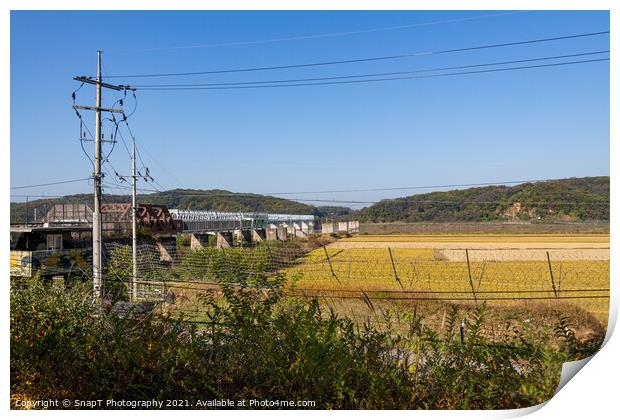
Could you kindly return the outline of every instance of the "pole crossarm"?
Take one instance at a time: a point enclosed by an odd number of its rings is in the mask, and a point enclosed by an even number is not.
[[[96,80],[89,77],[81,76],[77,76],[72,79],[80,82],[88,84],[99,85],[102,87],[119,91],[128,90],[135,91],[136,89],[131,87],[127,85],[115,85],[108,83]]]
[[[122,109],[108,108],[97,107],[84,105],[72,105],[73,109],[78,109],[96,111],[101,111],[106,112],[123,114],[124,110]]]
[[[82,137],[77,140],[89,142],[93,142],[96,140],[89,138]],[[102,139],[101,142],[104,143],[116,143],[116,140],[108,140]]]

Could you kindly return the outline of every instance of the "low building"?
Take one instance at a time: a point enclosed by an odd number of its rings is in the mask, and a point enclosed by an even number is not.
[[[61,275],[66,277],[73,273],[80,274],[89,270],[92,262],[92,235],[91,228],[87,226],[12,226],[10,232],[10,276],[31,277],[37,275],[44,277],[49,277]]]

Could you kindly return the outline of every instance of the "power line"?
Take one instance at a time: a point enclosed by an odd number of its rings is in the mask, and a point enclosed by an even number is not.
[[[513,184],[517,184],[541,182],[545,182],[558,181],[553,179],[530,179],[528,180],[500,181],[495,182],[473,183],[450,184],[436,185],[411,186],[399,187],[368,188],[364,189],[351,189],[333,190],[311,191],[283,192],[272,192],[262,193],[262,195],[288,195],[311,194],[336,193],[369,192],[404,190],[429,189],[450,188],[476,187],[479,186],[499,186]]]
[[[400,198],[385,199],[373,201],[345,200],[292,197],[287,200],[303,202],[310,202],[340,204],[376,204],[385,201],[397,201],[398,203],[417,204],[443,204],[466,205],[476,204],[480,205],[509,204],[507,201],[475,201],[439,200],[404,200]],[[261,196],[269,196],[269,193],[261,194],[227,193],[208,193],[210,192],[188,194],[180,192],[179,193],[161,192],[157,190],[142,188],[138,190],[144,193],[158,193],[156,198],[175,197],[180,195],[183,197],[195,197],[216,198],[220,197],[253,198],[257,198]],[[609,202],[596,201],[590,202],[571,202],[567,201],[547,202],[531,202],[527,200],[522,200],[529,205],[609,205]],[[130,189],[130,187],[122,186],[117,184],[117,188]]]
[[[328,85],[380,82],[399,80],[425,79],[439,77],[479,74],[508,71],[562,66],[596,62],[609,61],[609,58],[601,58],[603,59],[581,60],[568,62],[547,64],[524,66],[512,67],[497,69],[482,70],[463,72],[447,73],[417,76],[410,76],[370,79],[324,82],[262,85],[240,86],[203,87],[169,88],[142,88],[141,91],[164,91],[201,90],[227,90],[250,89],[293,87]]]
[[[123,120],[122,120],[125,124],[127,128],[128,132],[131,137],[136,149],[137,155],[139,159],[143,169],[147,170],[147,175],[155,185],[159,186],[160,189],[165,189],[161,184],[151,177],[148,174],[149,169],[145,163],[141,155],[140,150],[137,145],[137,141],[129,125],[127,116],[123,115]],[[127,148],[124,138],[121,131],[119,131],[122,140],[126,148]],[[137,98],[136,100],[136,109],[137,107]],[[148,182],[145,176],[144,179]],[[135,99],[135,92],[134,97]],[[135,113],[135,107],[134,110]]]
[[[143,149],[144,153],[148,156],[149,159],[157,165],[164,171],[173,178],[179,183],[183,183],[182,182],[172,171],[170,171],[164,166],[156,159],[154,157],[148,150],[149,149]],[[160,184],[158,185],[163,189],[167,189]],[[138,149],[138,155],[140,156],[140,152]],[[137,139],[135,143],[138,143]],[[141,163],[142,159],[140,158]]]
[[[603,50],[556,56],[550,56],[526,59],[466,65],[447,67],[422,69],[407,71],[376,73],[312,78],[251,81],[232,82],[224,83],[206,83],[184,84],[162,84],[140,85],[133,85],[133,87],[141,89],[147,88],[164,87],[190,87],[213,86],[230,86],[260,84],[287,83],[344,79],[370,77],[387,76],[431,72],[461,69],[490,66],[512,64],[555,59],[594,55],[609,53],[611,50]]]
[[[16,189],[22,189],[38,187],[56,185],[71,183],[84,181],[94,179],[91,177],[85,177],[87,178],[82,178],[69,180],[59,181],[46,183],[29,185],[12,187],[10,188],[11,190]]]
[[[317,194],[324,194],[366,192],[430,189],[455,188],[459,188],[489,186],[502,186],[514,184],[520,184],[559,181],[554,179],[531,179],[527,180],[519,180],[476,183],[444,184],[375,188],[330,190],[301,191],[289,192],[240,193],[228,192],[219,192],[201,191],[188,193],[182,190],[175,192],[144,188],[138,190],[144,193],[158,193],[158,197],[168,197],[181,195],[185,197],[223,197],[256,198],[262,196]],[[293,197],[289,200],[316,202],[340,203],[363,204],[374,204],[383,200],[373,201],[341,200],[321,199],[297,197]],[[485,204],[502,204],[505,202],[488,201],[466,202],[462,202],[434,200],[403,200],[398,198],[384,200],[398,200],[399,202],[422,203],[445,203],[466,204],[470,203]],[[536,204],[610,204],[607,202],[594,202],[590,203],[576,202],[556,202],[552,203],[532,203]],[[129,189],[131,187],[117,184],[113,187],[121,189]],[[35,197],[33,194],[28,197]],[[110,164],[108,160],[105,164]],[[111,167],[114,172],[116,171]]]
[[[509,12],[461,18],[443,20],[404,25],[376,28],[329,33],[276,38],[260,40],[205,44],[183,46],[163,47],[117,50],[106,50],[107,53],[111,52],[115,53],[124,52],[150,52],[185,49],[191,49],[253,45],[281,42],[325,38],[386,31],[412,28],[462,22],[509,15],[525,13],[529,13],[531,11],[515,11]]]
[[[398,198],[390,198],[374,201],[339,200],[321,199],[292,198],[289,200],[327,203],[354,204],[374,204],[391,201],[400,203],[415,204],[443,204],[466,205],[474,204],[479,205],[510,204],[506,201],[482,201],[432,200],[405,200]],[[592,202],[568,202],[564,201],[552,202],[531,202],[527,200],[520,200],[529,205],[609,205],[609,202],[596,201]]]
[[[220,196],[241,196],[245,195],[250,197],[254,197],[264,195],[290,195],[313,194],[336,193],[373,192],[385,191],[406,190],[431,189],[452,188],[478,187],[485,186],[502,186],[516,184],[562,181],[559,179],[552,179],[548,178],[542,179],[538,179],[511,180],[505,181],[495,181],[476,183],[433,184],[429,185],[406,186],[396,187],[365,188],[357,189],[323,190],[300,191],[284,192],[239,193],[229,192],[216,193],[205,191],[191,192],[193,196],[215,195]],[[182,194],[186,191],[194,191],[181,189],[178,193]],[[157,190],[141,189],[145,191],[159,192]],[[172,194],[170,191],[168,194]]]
[[[510,205],[509,201],[475,201],[421,200],[403,200],[398,198],[373,201],[339,200],[321,199],[290,198],[289,200],[296,201],[303,205],[306,202],[328,204],[341,204],[339,205],[354,204],[371,205],[380,203],[393,201],[406,204],[429,205],[457,205],[461,206],[470,205]],[[595,205],[604,206],[610,206],[609,202],[598,201],[594,202],[571,202],[567,201],[545,202],[534,202],[524,201],[525,204],[531,206],[570,206],[584,205],[591,206]],[[132,188],[113,182],[112,185],[105,183],[102,184],[103,187],[118,191],[118,195],[125,196],[130,196],[127,194],[123,194],[122,191],[126,191]],[[32,195],[11,195],[11,197],[26,198],[64,198],[68,196]],[[141,193],[142,198],[148,198],[149,194],[145,194],[145,192],[158,192],[158,190],[152,190],[138,189]],[[183,194],[182,198],[191,197],[198,198],[203,197],[207,197],[203,194]],[[174,196],[172,195],[163,193],[151,198],[161,199]],[[237,194],[237,197],[243,198],[244,194]],[[216,198],[219,196],[215,195],[206,198]]]
[[[528,180],[498,181],[493,182],[475,183],[443,184],[397,187],[370,188],[364,189],[319,190],[311,191],[281,192],[244,193],[225,192],[221,193],[214,193],[209,191],[197,192],[192,192],[191,195],[196,196],[202,196],[206,195],[213,196],[244,196],[253,197],[260,196],[291,195],[312,194],[335,193],[370,192],[404,190],[429,189],[452,188],[477,187],[482,186],[502,186],[512,184],[520,184],[529,183],[548,182],[559,181],[556,179],[530,179]],[[157,192],[156,190],[143,189],[143,191],[150,191]],[[177,193],[183,194],[183,190],[181,190]],[[172,194],[170,191],[168,194]]]
[[[424,185],[413,186],[393,187],[368,188],[356,189],[324,190],[304,191],[282,192],[264,192],[245,195],[251,196],[262,195],[267,196],[290,195],[317,194],[349,193],[364,192],[376,192],[387,191],[410,190],[432,189],[455,188],[479,187],[488,186],[502,186],[516,184],[535,183],[560,181],[557,179],[528,179],[524,180],[498,181],[478,183],[442,184]],[[230,192],[228,193],[218,193],[218,195],[233,196],[237,196],[244,193],[236,193]],[[203,194],[212,194],[206,191]]]
[[[29,195],[21,194],[10,194],[10,197],[26,198],[30,197],[31,198],[63,198],[68,196],[52,195],[37,195],[27,194]]]
[[[153,179],[152,181],[155,185],[159,187],[162,192],[164,192],[166,188],[160,183],[157,180]]]
[[[108,79],[113,78],[129,78],[162,77],[214,74],[275,70],[281,69],[300,68],[322,66],[346,64],[365,62],[390,60],[415,57],[426,55],[435,55],[478,50],[530,44],[588,37],[603,35],[611,33],[608,31],[595,32],[529,40],[504,43],[480,45],[476,46],[433,51],[410,53],[386,56],[360,58],[356,59],[332,61],[298,64],[232,69],[187,72],[120,75],[115,75],[107,76]]]
[[[124,182],[125,181],[124,176],[123,178],[112,164],[109,159],[107,159],[102,163],[107,166],[117,178],[122,182]]]
[[[127,152],[129,157],[131,158],[131,153],[127,144],[125,140],[121,130],[118,130],[119,136],[120,134],[121,139],[126,151]],[[125,122],[126,124],[126,121]]]

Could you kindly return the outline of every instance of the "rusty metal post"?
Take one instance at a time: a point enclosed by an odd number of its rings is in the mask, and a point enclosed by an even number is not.
[[[394,276],[399,285],[400,285],[401,289],[405,289],[404,288],[398,276],[394,261],[392,252],[390,247],[388,247],[389,254],[393,271]]]
[[[469,256],[468,249],[465,249],[467,264],[469,280],[471,288],[475,303],[477,303],[477,298],[474,287],[473,282],[471,271],[470,260]]]
[[[548,251],[546,251],[546,254],[548,263],[548,267],[550,275],[552,288],[556,299],[558,298],[557,290],[556,289],[554,277],[550,259],[550,256]]]
[[[323,246],[324,251],[326,256],[327,261],[329,265],[332,276],[334,277],[339,284],[341,284],[341,283],[334,271],[329,255],[327,250],[325,246]]]

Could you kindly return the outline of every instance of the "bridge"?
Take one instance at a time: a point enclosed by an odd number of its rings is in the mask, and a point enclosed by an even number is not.
[[[146,228],[151,232],[162,252],[162,258],[170,259],[176,245],[176,237],[180,234],[186,234],[190,236],[192,248],[211,245],[221,248],[233,246],[234,243],[248,243],[266,240],[284,240],[303,237],[316,232],[316,228],[313,215],[298,215],[297,214],[226,212],[174,209],[169,210],[163,205],[139,204],[135,217],[140,227]],[[131,238],[132,208],[130,203],[105,203],[102,207],[102,230],[107,241]],[[48,212],[43,221],[46,227],[79,227],[92,226],[92,209],[86,204],[55,204]],[[211,236],[213,241],[208,241]]]
[[[135,216],[140,227],[148,229],[160,253],[160,261],[172,261],[177,253],[177,238],[179,234],[189,236],[191,249],[208,246],[227,248],[237,244],[242,245],[265,240],[289,240],[295,238],[303,238],[315,233],[354,233],[359,231],[359,223],[355,221],[324,222],[320,225],[312,215],[270,213],[224,212],[174,209],[168,210],[165,205],[138,204]],[[54,231],[53,239],[60,241],[60,249],[66,248],[77,249],[88,248],[91,239],[88,233],[92,227],[92,209],[85,203],[55,204],[47,213],[43,220],[35,226],[29,226],[30,231],[43,232],[50,235]],[[125,241],[131,237],[132,215],[132,208],[130,203],[105,203],[102,207],[102,228],[106,242]],[[50,238],[41,237],[39,242],[49,248]],[[80,241],[79,247],[75,240],[83,234],[88,237]],[[64,248],[63,241],[58,238],[64,234]]]
[[[314,215],[305,215],[266,213],[225,212],[170,209],[170,215],[182,225],[182,232],[190,235],[192,249],[209,244],[209,236],[214,236],[216,247],[232,247],[233,241],[250,243],[265,240],[284,240],[297,237],[303,237],[315,232]]]

